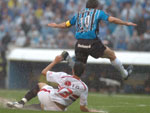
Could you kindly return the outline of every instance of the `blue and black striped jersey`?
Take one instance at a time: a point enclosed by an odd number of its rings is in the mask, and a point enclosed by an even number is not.
[[[69,24],[74,25],[75,25],[76,29],[76,33],[75,35],[76,39],[95,39],[97,36],[98,27],[100,19],[101,20],[108,21],[108,17],[109,17],[104,11],[96,9],[92,9],[86,8],[87,9],[83,10],[76,14],[75,15],[69,22]]]

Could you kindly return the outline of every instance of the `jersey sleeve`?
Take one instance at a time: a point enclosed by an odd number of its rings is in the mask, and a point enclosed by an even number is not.
[[[87,103],[88,92],[88,88],[87,90],[83,92],[80,96],[80,106],[85,106],[89,103]]]
[[[100,19],[106,21],[108,21],[109,15],[104,12],[105,11],[99,10],[100,11],[99,18]]]
[[[46,75],[46,78],[48,82],[52,82],[60,84],[58,83],[61,81],[61,77],[68,75],[67,74],[63,72],[58,72],[48,71]]]
[[[69,27],[76,24],[77,17],[77,13],[76,15],[71,18],[71,19],[66,22],[66,26]]]

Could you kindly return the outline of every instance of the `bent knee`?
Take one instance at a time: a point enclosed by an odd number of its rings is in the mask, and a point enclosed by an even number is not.
[[[107,48],[104,54],[104,58],[107,58],[111,60],[112,61],[116,59],[116,56],[114,51],[109,48]]]
[[[48,84],[44,83],[38,83],[39,88],[41,89]]]
[[[115,60],[116,58],[115,52],[113,51],[111,51],[109,58],[111,61]]]

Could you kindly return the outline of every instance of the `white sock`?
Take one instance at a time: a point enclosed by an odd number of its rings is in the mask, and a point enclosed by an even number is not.
[[[25,98],[20,99],[25,103],[27,102],[27,99]]]
[[[73,68],[75,63],[72,58],[68,55],[66,59],[66,60],[71,68]]]
[[[120,71],[121,74],[123,78],[127,77],[128,75],[127,69],[126,71],[124,68],[124,67],[121,62],[117,57],[114,61],[111,61],[111,64],[119,71]]]

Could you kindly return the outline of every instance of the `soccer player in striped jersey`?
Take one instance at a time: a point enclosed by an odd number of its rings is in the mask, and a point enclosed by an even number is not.
[[[125,69],[120,60],[116,57],[115,52],[105,45],[103,44],[101,40],[99,40],[97,35],[98,33],[99,22],[103,20],[104,21],[108,21],[108,22],[122,25],[131,26],[136,26],[136,24],[131,22],[124,21],[118,18],[110,16],[103,11],[98,9],[99,4],[98,0],[88,0],[86,4],[86,8],[83,10],[82,10],[73,16],[72,19],[71,19],[67,21],[59,24],[53,23],[49,23],[48,25],[49,27],[60,28],[68,28],[72,26],[75,26],[76,30],[75,36],[77,40],[77,42],[75,46],[75,50],[76,60],[81,62],[86,63],[87,61],[88,56],[90,55],[95,58],[108,58],[111,62],[111,64],[121,72],[122,77],[126,80],[127,80],[131,73],[133,68],[133,66],[130,66],[126,69]]]

